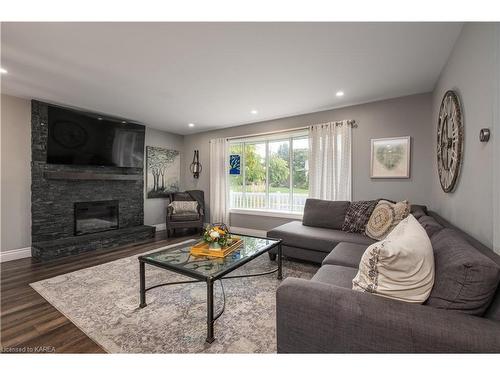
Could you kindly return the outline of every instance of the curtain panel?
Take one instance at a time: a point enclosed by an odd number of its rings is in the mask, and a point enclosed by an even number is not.
[[[227,160],[226,162],[228,142],[226,138],[219,138],[210,140],[210,217],[211,223],[218,223],[222,222],[229,225],[229,205],[227,182]]]
[[[332,122],[309,126],[309,197],[328,200],[351,200],[352,180],[351,172],[352,154],[352,129],[354,122],[350,120],[343,120],[345,121]]]

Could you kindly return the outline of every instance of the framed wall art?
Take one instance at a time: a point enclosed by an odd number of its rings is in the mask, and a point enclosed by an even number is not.
[[[411,137],[405,137],[371,139],[371,159],[370,178],[410,178]]]
[[[175,150],[166,149],[158,147],[147,146],[146,150],[147,170],[147,179],[146,184],[147,198],[169,198],[169,193],[179,191],[180,179],[180,152]]]

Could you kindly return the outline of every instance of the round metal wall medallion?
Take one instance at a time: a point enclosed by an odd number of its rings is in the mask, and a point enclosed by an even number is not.
[[[462,118],[462,112],[460,102],[455,92],[450,90],[446,92],[442,100],[439,113],[437,136],[437,157],[439,178],[442,189],[446,192],[452,192],[456,185],[461,166],[463,154],[463,142],[464,134]]]

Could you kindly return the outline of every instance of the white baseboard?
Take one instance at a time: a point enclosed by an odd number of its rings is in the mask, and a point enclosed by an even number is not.
[[[267,231],[248,228],[236,227],[231,226],[230,228],[231,232],[249,235],[254,236],[265,237],[267,233]],[[161,224],[157,224],[153,225],[156,229],[156,231],[159,231],[166,230],[166,225],[167,224],[163,223]],[[210,223],[204,223],[204,226],[208,225]]]
[[[10,250],[0,252],[0,263],[14,260],[18,259],[31,257],[31,247],[28,247],[24,248]]]
[[[237,227],[231,226],[230,228],[231,232],[248,235],[251,236],[265,237],[267,235],[267,231],[248,228]]]
[[[166,224],[164,223],[160,224],[155,224],[151,226],[154,226],[156,229],[156,231],[161,231],[166,230]],[[204,227],[210,223],[204,223],[203,226]]]
[[[164,223],[160,224],[157,224],[153,225],[156,229],[156,231],[161,231],[166,230],[166,224]]]

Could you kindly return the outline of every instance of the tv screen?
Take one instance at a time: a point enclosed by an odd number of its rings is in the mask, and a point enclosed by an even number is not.
[[[95,114],[77,111],[55,106],[48,106],[48,115],[47,164],[63,164],[143,168],[145,126],[136,124],[125,123],[120,120],[111,119]]]

